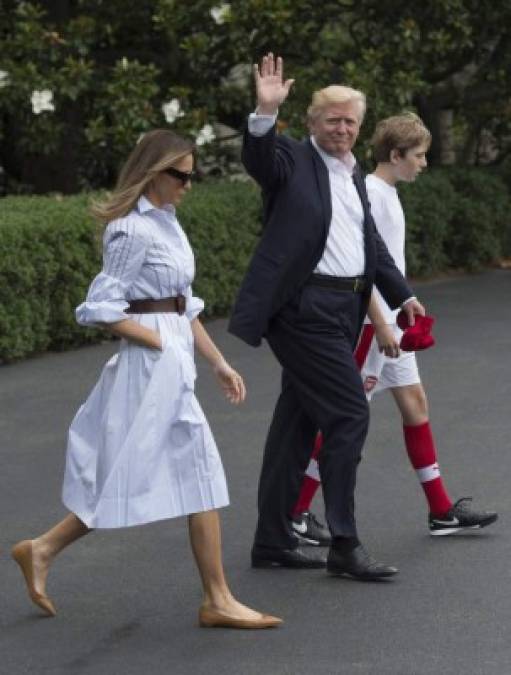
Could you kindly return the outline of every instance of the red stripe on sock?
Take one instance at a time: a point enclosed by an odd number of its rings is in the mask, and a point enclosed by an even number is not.
[[[320,482],[307,475],[305,475],[302,483],[299,497],[293,510],[293,516],[310,510],[310,506],[313,499],[320,484]]]
[[[322,433],[318,432],[315,439],[314,448],[312,453],[311,458],[317,460],[319,454],[323,443]]]
[[[375,332],[372,324],[365,324],[358,344],[354,354],[355,360],[360,371],[367,357],[371,344]]]
[[[310,510],[310,506],[315,495],[320,485],[320,481],[317,480],[305,474],[301,487],[299,497],[293,511],[293,516]],[[322,435],[320,431],[316,436],[313,451],[311,457],[311,462],[316,461],[322,446]]]

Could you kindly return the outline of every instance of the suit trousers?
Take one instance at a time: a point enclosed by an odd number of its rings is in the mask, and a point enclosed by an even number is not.
[[[266,442],[258,492],[259,517],[255,537],[255,545],[282,549],[296,548],[297,540],[290,525],[290,519],[310,457],[315,435],[320,428],[323,435],[323,445],[319,460],[319,467],[325,504],[326,519],[333,538],[357,536],[354,511],[354,493],[357,468],[368,429],[369,417],[368,405],[353,354],[360,327],[360,293],[328,289],[308,284],[271,321],[266,337],[273,352],[283,368],[281,393],[276,405]]]

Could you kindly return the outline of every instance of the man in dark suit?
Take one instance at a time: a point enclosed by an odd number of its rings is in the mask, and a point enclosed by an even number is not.
[[[254,66],[257,94],[257,110],[250,116],[241,157],[248,172],[262,187],[264,206],[264,230],[241,287],[228,330],[255,347],[265,337],[282,367],[282,387],[267,438],[258,493],[259,517],[252,554],[252,566],[324,567],[331,573],[367,579],[391,576],[398,570],[377,562],[366,553],[358,538],[354,514],[354,493],[356,473],[368,427],[368,406],[353,354],[374,282],[391,308],[402,306],[412,324],[414,315],[425,311],[396,267],[374,225],[362,175],[350,150],[356,141],[365,110],[365,95],[348,87],[332,86],[315,93],[308,114],[311,137],[302,143],[275,133],[277,109],[286,99],[293,81],[282,79],[282,60],[270,54],[264,57],[260,68]],[[300,547],[289,522],[317,430],[322,429],[324,442],[319,463],[327,522],[333,539],[326,562],[319,551]]]

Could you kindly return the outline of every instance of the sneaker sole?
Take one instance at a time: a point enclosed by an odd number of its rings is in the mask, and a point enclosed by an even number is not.
[[[325,541],[320,541],[316,539],[311,539],[304,536],[294,530],[293,532],[300,542],[305,543],[312,546],[323,547],[329,547],[331,543],[331,540]]]
[[[489,525],[493,523],[498,519],[498,515],[495,515],[480,523],[476,525],[470,526],[462,526],[454,528],[441,529],[437,530],[430,530],[430,536],[445,536],[455,534],[459,532],[467,530],[480,529]]]
[[[460,532],[472,529],[480,529],[482,525],[476,525],[474,526],[470,526],[454,528],[438,530],[430,530],[430,536],[444,536],[453,535]]]

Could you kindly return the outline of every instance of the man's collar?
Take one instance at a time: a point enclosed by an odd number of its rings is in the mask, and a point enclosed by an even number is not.
[[[356,165],[356,160],[352,152],[345,153],[341,159],[335,157],[325,152],[318,144],[313,135],[310,139],[313,146],[321,157],[329,170],[336,172],[347,172],[352,176]]]

